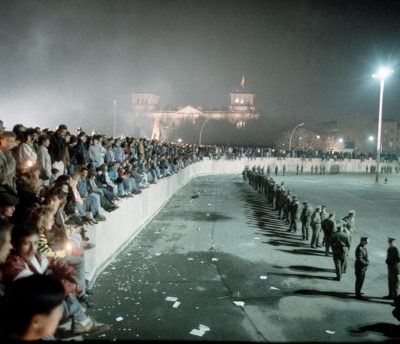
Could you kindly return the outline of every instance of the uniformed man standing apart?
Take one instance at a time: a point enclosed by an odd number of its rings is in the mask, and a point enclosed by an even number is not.
[[[297,221],[299,220],[300,216],[300,207],[299,202],[294,195],[293,198],[290,210],[290,215],[291,213],[290,219],[291,221],[290,226],[288,231],[292,231],[296,233],[297,231]]]
[[[308,241],[309,239],[309,234],[311,219],[312,211],[307,201],[304,201],[303,204],[303,208],[301,214],[300,219],[302,223],[302,239]]]
[[[395,245],[395,238],[388,238],[389,247],[387,251],[387,255],[386,262],[388,269],[388,283],[389,295],[382,297],[385,299],[396,299],[399,293],[398,291],[399,285],[399,277],[398,279],[400,264],[400,257],[398,248]]]
[[[345,266],[348,253],[350,246],[350,242],[349,235],[343,231],[343,227],[341,223],[338,223],[336,227],[337,227],[337,231],[332,234],[330,238],[331,247],[332,247],[333,258],[335,266],[336,274],[336,281],[340,281],[343,270]]]
[[[366,247],[368,243],[368,238],[363,236],[360,240],[360,244],[357,247],[355,251],[355,259],[356,257],[355,266],[355,276],[356,274],[355,290],[356,298],[363,300],[366,299],[361,295],[361,291],[365,277],[365,275],[368,265],[369,265],[368,254]]]

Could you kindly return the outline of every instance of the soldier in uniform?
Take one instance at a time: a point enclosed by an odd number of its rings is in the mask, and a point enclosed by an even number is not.
[[[275,176],[278,176],[278,167],[276,164],[275,171]]]
[[[342,219],[345,223],[345,226],[350,233],[352,235],[355,231],[355,210],[350,210],[347,216],[346,216]]]
[[[287,191],[283,189],[283,187],[281,184],[281,193],[279,198],[278,209],[278,218],[280,219],[284,219],[284,208],[285,202],[287,195]]]
[[[335,266],[336,274],[336,281],[340,281],[346,261],[349,249],[350,249],[350,244],[349,235],[343,231],[343,227],[341,223],[338,223],[336,227],[337,227],[337,231],[333,233],[330,237],[330,243],[332,248],[333,258]]]
[[[283,176],[285,176],[286,169],[286,165],[284,163],[282,171],[283,172]]]
[[[304,170],[303,164],[301,164],[301,169],[300,170],[301,176],[303,173],[303,168]]]
[[[292,196],[289,190],[288,190],[286,195],[284,205],[283,210],[285,222],[287,224],[291,223],[290,222],[290,209],[292,202]]]
[[[312,211],[307,201],[304,201],[303,204],[303,208],[301,214],[300,219],[302,223],[302,239],[308,241],[309,239],[309,232],[311,220]]]
[[[315,168],[315,174],[318,174],[318,166],[316,163]]]
[[[321,207],[319,205],[312,214],[311,217],[312,239],[311,237],[311,248],[313,248],[320,247],[319,242],[319,236],[321,229],[321,222],[320,211]]]
[[[399,249],[395,245],[395,238],[388,238],[389,247],[387,251],[387,255],[386,262],[388,269],[388,283],[389,295],[382,297],[385,299],[396,299],[399,293],[399,283],[400,261]]]
[[[299,166],[297,163],[296,170],[296,175],[299,175]]]
[[[327,219],[324,219],[321,223],[321,227],[324,234],[324,240],[325,250],[325,255],[328,256],[329,254],[329,250],[331,243],[331,237],[332,235],[335,231],[335,213],[330,213]]]
[[[300,208],[299,201],[295,198],[297,197],[293,196],[290,211],[290,219],[291,221],[290,226],[288,231],[292,231],[295,233],[297,233],[297,222],[300,218]]]
[[[363,236],[360,240],[360,243],[357,247],[355,251],[355,259],[356,257],[355,266],[355,276],[356,274],[355,290],[356,298],[362,300],[366,299],[361,295],[361,290],[364,282],[366,271],[369,264],[368,253],[366,247],[368,243],[368,238]]]
[[[279,208],[281,193],[282,193],[279,185],[274,185],[276,186],[275,193],[275,210],[278,210]],[[279,219],[279,216],[278,217]]]
[[[269,164],[267,167],[267,177],[270,177],[271,169]]]

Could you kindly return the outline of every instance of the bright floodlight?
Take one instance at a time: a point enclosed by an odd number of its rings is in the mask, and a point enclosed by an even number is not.
[[[343,138],[339,138],[338,142],[339,141],[341,143],[343,143]]]
[[[368,137],[369,142],[370,141],[374,141],[374,135],[373,137],[372,135]]]
[[[319,139],[320,139],[320,135],[317,135],[316,138]]]
[[[380,67],[377,72],[371,76],[376,79],[384,80],[391,76],[392,75],[394,71],[392,69],[385,67]]]
[[[181,137],[180,139],[179,137],[178,142],[181,143],[182,141]]]

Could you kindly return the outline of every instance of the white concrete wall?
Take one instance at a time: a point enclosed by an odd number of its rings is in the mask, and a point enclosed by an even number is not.
[[[120,204],[120,208],[111,213],[106,213],[107,220],[96,225],[87,227],[89,236],[96,247],[86,252],[86,270],[88,279],[93,283],[97,276],[118,253],[122,251],[141,230],[163,207],[175,193],[192,179],[201,175],[241,173],[245,166],[260,165],[266,167],[271,164],[271,173],[277,164],[280,172],[285,163],[287,172],[295,172],[297,164],[303,164],[305,173],[309,173],[311,165],[320,164],[320,160],[316,159],[304,161],[294,158],[279,160],[275,158],[259,158],[251,161],[246,159],[231,161],[206,159],[189,166],[170,177],[159,180],[157,184],[143,190],[141,194],[131,198],[123,200]],[[330,163],[339,164],[341,172],[358,172],[365,173],[365,165],[369,166],[374,163],[369,161],[361,162],[357,160],[347,160],[339,162],[326,162],[326,173],[329,173]]]

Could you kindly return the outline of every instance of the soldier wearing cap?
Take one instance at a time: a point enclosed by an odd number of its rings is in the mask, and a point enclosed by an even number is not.
[[[355,210],[350,210],[347,216],[346,216],[342,219],[345,223],[345,226],[350,233],[351,236],[355,231]]]
[[[398,276],[400,271],[400,257],[398,248],[395,245],[395,238],[388,238],[389,247],[387,251],[387,255],[386,262],[388,269],[388,284],[389,294],[382,298],[387,299],[396,299],[399,293],[399,280]]]
[[[335,213],[330,213],[327,219],[324,219],[321,223],[321,227],[324,234],[324,239],[323,239],[325,247],[325,255],[328,256],[329,254],[329,250],[331,243],[331,237],[332,235],[335,231]]]
[[[342,273],[344,273],[345,269],[348,252],[350,248],[350,242],[349,235],[343,231],[343,227],[342,223],[336,223],[337,231],[333,233],[330,237],[330,243],[332,248],[333,258],[335,266],[336,274],[336,281],[340,281]]]
[[[355,273],[356,277],[355,288],[356,299],[365,299],[361,294],[361,290],[364,282],[365,276],[366,271],[369,264],[368,253],[366,247],[368,243],[368,237],[361,237],[360,242],[355,251],[355,259],[356,257],[355,266]]]
[[[319,242],[319,236],[321,228],[321,221],[320,212],[321,206],[317,206],[311,217],[312,239],[311,237],[311,248],[313,248],[320,247]]]
[[[308,241],[309,237],[310,226],[311,220],[312,210],[310,206],[307,201],[304,201],[303,204],[303,208],[300,217],[300,219],[302,223],[302,239]]]
[[[292,231],[296,233],[297,231],[297,222],[300,218],[300,208],[299,201],[297,200],[295,195],[293,195],[292,200],[292,202],[290,206],[290,226],[288,232]]]

